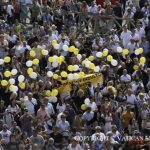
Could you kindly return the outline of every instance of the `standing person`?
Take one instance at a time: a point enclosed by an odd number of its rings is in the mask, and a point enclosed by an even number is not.
[[[89,21],[88,14],[88,6],[86,2],[87,1],[83,1],[80,8],[81,13],[82,13],[81,20],[85,25],[88,32],[88,19]]]
[[[31,18],[32,22],[37,22],[38,21],[38,17],[40,17],[40,11],[41,13],[40,6],[36,1],[33,1],[33,3],[31,7]]]
[[[123,32],[122,30],[120,37],[122,41],[123,47],[126,48],[127,48],[127,46],[130,40],[131,31],[129,30],[128,29],[126,24],[123,28]]]
[[[0,34],[0,58],[4,58],[8,53],[7,51],[8,45],[8,41],[5,39],[3,34]]]
[[[24,113],[20,118],[21,126],[21,128],[23,132],[27,132],[28,136],[31,136],[32,134],[32,123],[33,117],[29,114],[28,113],[28,109],[26,109],[25,108]]]
[[[2,138],[3,144],[6,145],[10,142],[10,138],[11,132],[12,131],[8,130],[8,126],[5,124],[3,126],[3,130],[1,132],[0,130],[0,134]]]
[[[37,130],[34,129],[33,132],[32,136],[30,138],[32,144],[34,144],[32,145],[37,144],[37,148],[41,149],[40,150],[44,147],[45,141],[43,137],[44,136],[39,135]]]
[[[33,99],[33,94],[29,92],[27,97],[26,95],[24,98],[24,102],[25,106],[28,110],[29,114],[32,114],[30,115],[35,116],[35,110],[37,103],[37,101],[34,97]]]
[[[131,125],[132,125],[132,121],[135,117],[134,112],[132,112],[130,106],[127,106],[126,110],[127,111],[123,113],[122,116],[122,121],[124,129],[124,132],[128,134],[129,134],[129,130]]]
[[[45,104],[41,104],[41,105],[37,113],[37,116],[39,123],[43,123],[45,119],[46,116],[49,116],[48,111],[45,107]]]

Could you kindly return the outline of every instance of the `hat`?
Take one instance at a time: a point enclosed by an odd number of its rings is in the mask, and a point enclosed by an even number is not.
[[[101,127],[100,126],[96,126],[95,129],[96,130],[101,130]]]

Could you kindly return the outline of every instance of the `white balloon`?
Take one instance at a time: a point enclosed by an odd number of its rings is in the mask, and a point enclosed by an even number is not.
[[[52,97],[52,102],[55,103],[57,102],[57,97]]]
[[[82,59],[82,55],[80,54],[78,54],[77,57],[78,60],[81,60]]]
[[[18,80],[19,82],[23,82],[25,78],[23,75],[19,75]]]
[[[137,50],[136,49],[134,53],[136,54],[134,55],[139,55],[140,53],[138,49]]]
[[[56,62],[56,59],[59,57],[56,55],[53,56],[53,61]]]
[[[18,91],[18,87],[16,86],[13,87],[13,92],[17,92]]]
[[[74,71],[78,71],[79,70],[79,66],[78,65],[74,65]]]
[[[54,47],[54,49],[58,50],[60,47],[60,45],[59,44],[55,44]]]
[[[69,73],[71,74],[68,74],[68,78],[69,80],[73,80],[73,74]]]
[[[53,72],[52,71],[48,71],[47,74],[48,77],[52,77],[53,76]]]
[[[68,46],[67,45],[63,45],[62,49],[65,51],[68,51]]]
[[[54,68],[58,67],[58,63],[57,62],[53,62],[52,65]]]
[[[102,55],[102,52],[97,52],[96,55],[98,58],[102,57],[103,53]]]
[[[47,54],[48,56],[48,51],[46,50],[42,50],[42,54],[46,56]]]
[[[18,73],[17,69],[12,69],[11,72],[12,75],[16,75]]]
[[[97,65],[94,69],[95,72],[99,72],[100,71],[100,67],[98,66]]]
[[[77,40],[75,43],[76,47],[80,47],[80,44]]]
[[[86,61],[85,64],[86,67],[88,68],[91,62],[90,61]]]
[[[79,75],[80,74],[74,73],[73,77],[75,80],[79,79]]]
[[[37,73],[36,72],[32,72],[32,74],[28,76],[30,76],[30,78],[35,79],[37,78]]]
[[[117,66],[118,64],[117,60],[113,59],[111,62],[112,66]]]
[[[9,82],[11,85],[15,84],[15,81],[12,77],[11,79],[10,77]]]
[[[0,59],[0,65],[3,65],[4,64],[4,60],[2,59]]]
[[[90,102],[89,98],[86,98],[84,101],[84,103],[88,106]]]
[[[107,51],[108,53],[109,50],[105,48],[104,50],[103,48],[103,51]]]
[[[117,51],[118,53],[122,53],[123,49],[121,47],[117,47]]]
[[[31,67],[32,65],[32,61],[30,60],[29,59],[26,63],[27,68],[28,67]]]

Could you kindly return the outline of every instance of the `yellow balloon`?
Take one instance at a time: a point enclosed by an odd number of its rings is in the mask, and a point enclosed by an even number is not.
[[[82,62],[83,67],[84,66],[86,61],[84,59]]]
[[[37,59],[33,59],[32,64],[37,65],[39,64],[39,59],[35,58]]]
[[[79,49],[77,48],[75,48],[74,53],[76,55],[80,54],[79,53]]]
[[[58,79],[58,75],[57,74],[53,74],[53,78],[56,79]]]
[[[68,74],[66,73],[68,72],[62,71],[61,74],[62,77],[66,78]]]
[[[25,89],[25,83],[24,82],[20,82],[19,85],[19,86],[21,89]]]
[[[1,83],[2,86],[7,86],[8,85],[8,81],[6,80],[2,80]]]
[[[76,46],[70,46],[68,49],[69,52],[74,52],[76,48],[74,47]]]
[[[129,54],[129,50],[128,49],[124,49],[123,52],[124,55],[128,55]]]
[[[59,57],[57,57],[56,61],[57,63],[61,63],[62,61],[63,60]]]
[[[110,55],[107,56],[107,61],[111,62],[113,59],[114,58]]]
[[[46,90],[46,96],[50,97],[51,95],[51,91],[50,90]]]
[[[70,65],[69,64],[68,69],[69,71],[73,71],[74,70],[74,66]]]
[[[145,57],[141,57],[140,59],[140,63],[143,64],[145,64],[146,60],[146,58]]]
[[[11,76],[11,72],[9,71],[5,71],[4,74],[5,77],[10,77]]]
[[[105,58],[108,54],[108,51],[106,50],[103,51],[103,55]]]
[[[53,61],[53,57],[49,57],[48,60],[51,64]]]
[[[81,110],[85,111],[87,108],[88,107],[84,104],[81,105]]]
[[[55,44],[57,44],[57,41],[56,40],[52,40],[51,43],[53,47]]]
[[[14,85],[10,85],[9,88],[10,91],[13,91]]]
[[[91,61],[95,60],[94,59],[94,56],[89,56],[88,60],[89,59]]]
[[[138,65],[134,65],[133,68],[134,70],[138,70],[139,68],[139,66]]]
[[[9,63],[11,60],[11,58],[7,56],[8,57],[4,57],[4,61],[5,63]]]
[[[60,58],[62,62],[65,61],[65,57],[64,56],[60,56]]]
[[[143,48],[139,48],[138,50],[141,55],[143,52]]]
[[[90,63],[89,67],[90,69],[94,69],[95,67],[94,63]]]
[[[32,68],[28,68],[27,72],[30,76],[33,72],[33,69]]]
[[[33,50],[30,51],[30,56],[35,57],[36,55],[35,51]]]
[[[85,73],[81,71],[82,72],[79,72],[80,79],[81,77],[82,79],[85,75]]]
[[[55,96],[54,97],[58,95],[58,90],[57,89],[53,89],[51,93],[51,96]]]

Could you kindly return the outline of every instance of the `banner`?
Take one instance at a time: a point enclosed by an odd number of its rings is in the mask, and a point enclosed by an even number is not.
[[[63,79],[62,84],[58,89],[58,90],[60,94],[65,93],[67,93],[71,91],[71,86],[72,84],[76,84],[80,87],[78,88],[85,89],[89,81],[90,83],[91,81],[92,85],[97,85],[99,83],[103,83],[103,77],[101,73],[96,73],[94,74],[89,74],[84,76],[84,77],[77,80],[71,80],[73,81],[68,80],[64,80]]]

